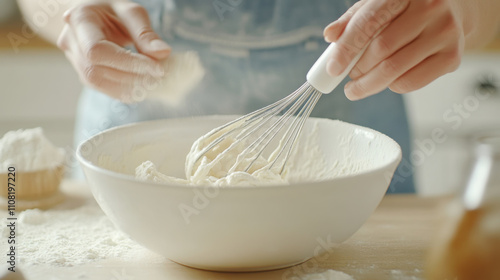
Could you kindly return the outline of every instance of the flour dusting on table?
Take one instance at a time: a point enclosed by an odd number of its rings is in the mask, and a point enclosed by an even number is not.
[[[343,272],[330,269],[320,273],[308,274],[307,274],[300,277],[301,280],[353,280],[355,279],[351,276]]]
[[[104,214],[95,202],[90,202],[75,209],[63,210],[53,210],[43,211],[36,209],[23,211],[19,214],[17,222],[17,250],[16,254],[22,267],[37,265],[48,265],[68,267],[96,262],[119,260],[121,262],[139,262],[147,264],[164,262],[165,258],[151,252],[134,242],[118,230]],[[2,232],[3,239],[9,236],[8,227],[3,227]],[[7,252],[6,246],[7,242],[2,242],[1,250]]]

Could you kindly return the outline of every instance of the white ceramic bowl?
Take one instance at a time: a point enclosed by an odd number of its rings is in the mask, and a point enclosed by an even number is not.
[[[92,137],[79,146],[77,155],[95,198],[103,210],[116,226],[140,244],[178,263],[197,268],[221,271],[256,271],[287,267],[304,261],[326,250],[334,250],[330,245],[343,242],[359,229],[381,201],[387,189],[391,178],[401,158],[400,146],[388,137],[374,130],[338,121],[310,118],[306,124],[303,136],[317,123],[319,130],[318,144],[328,164],[347,159],[366,163],[364,169],[354,174],[323,181],[274,186],[216,188],[212,187],[171,185],[136,180],[133,175],[135,167],[145,160],[151,160],[169,174],[184,177],[184,161],[193,141],[213,128],[232,120],[236,116],[214,116],[144,122],[111,129]]]

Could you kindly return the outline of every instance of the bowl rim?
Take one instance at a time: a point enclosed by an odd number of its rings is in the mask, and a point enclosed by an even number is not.
[[[285,184],[277,184],[250,186],[233,187],[225,186],[198,185],[171,183],[165,183],[140,180],[136,179],[133,175],[121,173],[100,167],[94,164],[89,160],[84,157],[81,153],[82,147],[94,139],[103,135],[114,131],[147,124],[151,125],[155,123],[184,120],[196,118],[201,118],[205,119],[210,118],[214,119],[221,118],[236,118],[242,115],[202,115],[195,116],[142,121],[130,123],[109,128],[94,135],[81,142],[76,149],[75,155],[80,164],[97,172],[120,179],[132,182],[139,182],[158,187],[170,187],[188,189],[203,189],[207,188],[230,189],[268,189],[298,187],[305,184],[309,185],[321,184],[325,182],[337,182],[362,176],[369,176],[397,162],[396,170],[402,159],[402,151],[400,145],[393,139],[385,134],[374,129],[346,122],[336,119],[310,117],[307,119],[335,121],[378,134],[387,139],[394,144],[397,149],[397,155],[386,163],[375,168],[353,174],[348,174],[339,176],[325,180],[302,182],[297,182]],[[387,187],[391,184],[389,180]],[[391,179],[395,175],[393,173]]]

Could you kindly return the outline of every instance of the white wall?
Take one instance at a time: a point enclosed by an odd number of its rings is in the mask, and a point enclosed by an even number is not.
[[[500,53],[478,53],[465,56],[459,69],[438,79],[421,90],[405,95],[407,105],[412,125],[414,142],[413,153],[418,162],[414,161],[418,191],[425,195],[430,195],[460,192],[466,184],[474,158],[473,143],[473,138],[480,134],[487,133],[500,132]],[[487,80],[497,87],[489,94],[478,92],[478,84]],[[433,134],[442,131],[442,139],[433,140]]]
[[[10,130],[39,126],[44,127],[47,137],[57,145],[64,147],[72,145],[73,124],[77,101],[81,89],[81,85],[77,76],[72,67],[66,59],[63,53],[55,49],[46,49],[32,50],[22,49],[16,54],[12,49],[0,49],[0,131],[1,135]]]

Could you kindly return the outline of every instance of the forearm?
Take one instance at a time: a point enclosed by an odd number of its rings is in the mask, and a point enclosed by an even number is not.
[[[25,20],[32,30],[51,43],[56,44],[58,38],[63,28],[64,24],[63,16],[65,12],[73,7],[84,4],[100,3],[121,1],[125,0],[68,0],[63,1],[57,0],[48,0],[44,1],[34,0],[17,0],[19,6]]]
[[[466,49],[476,49],[482,47],[487,44],[499,34],[500,28],[500,0],[455,0],[459,5],[463,19],[465,38],[465,43]]]

